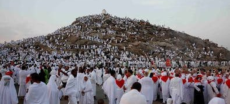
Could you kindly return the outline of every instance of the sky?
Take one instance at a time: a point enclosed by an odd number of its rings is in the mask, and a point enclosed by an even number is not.
[[[230,0],[0,0],[0,44],[6,41],[8,42],[12,40],[17,40],[25,38],[43,35],[46,35],[53,32],[59,28],[69,25],[78,17],[95,14],[100,14],[104,8],[109,14],[120,17],[127,17],[139,19],[148,20],[152,24],[161,25],[165,25],[165,26],[175,30],[187,33],[190,35],[202,38],[203,39],[208,39],[230,50]]]

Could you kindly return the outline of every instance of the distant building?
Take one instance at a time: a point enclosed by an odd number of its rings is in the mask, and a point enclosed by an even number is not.
[[[103,9],[101,14],[103,15],[107,14],[106,10],[104,9]]]

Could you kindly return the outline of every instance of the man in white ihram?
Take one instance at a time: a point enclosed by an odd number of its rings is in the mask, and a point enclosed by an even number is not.
[[[92,86],[94,99],[96,99],[96,74],[94,70],[93,69],[89,69],[91,70],[90,77],[90,79]]]
[[[144,73],[145,78],[144,76],[143,78],[139,80],[139,83],[142,85],[141,92],[146,98],[147,104],[152,104],[153,100],[153,82],[151,78],[149,77],[148,76],[148,69],[146,69]]]
[[[88,80],[88,76],[85,75],[84,80],[81,86],[80,96],[81,95],[80,97],[79,104],[93,104],[94,102],[93,95],[93,91],[91,82]]]
[[[176,70],[175,71],[175,77],[171,79],[169,89],[170,87],[170,93],[172,97],[173,103],[174,104],[181,104],[182,103],[183,95],[183,83],[181,78],[179,78],[180,73],[178,69]]]
[[[23,104],[49,104],[48,89],[45,83],[41,82],[38,74],[36,73],[34,73],[29,76],[31,76],[31,80],[33,83],[34,84],[30,85],[28,92],[26,95],[25,99],[25,103]]]
[[[31,74],[33,72],[25,69],[27,68],[24,66],[22,66],[22,68],[19,72],[19,86],[20,84],[19,89],[18,96],[23,97],[26,95],[26,79],[27,75]]]
[[[48,104],[60,104],[59,91],[56,81],[57,77],[55,75],[51,75],[51,76],[47,85],[48,88],[49,100],[50,103]]]
[[[126,92],[130,91],[131,87],[133,84],[134,83],[138,80],[137,79],[133,74],[133,71],[129,69],[126,74],[127,80],[126,79],[124,88],[125,92]]]
[[[121,99],[120,104],[147,104],[145,96],[143,96],[140,92],[141,88],[141,84],[139,82],[135,82],[132,86],[130,91],[123,95]]]
[[[67,84],[65,88],[66,95],[67,95],[69,99],[69,103],[67,104],[77,104],[77,97],[79,96],[78,83],[76,79],[78,78],[76,78],[77,76],[77,69],[73,69],[71,72],[71,74],[67,82]]]
[[[104,82],[104,83],[102,87],[102,88],[107,96],[109,100],[109,104],[116,104],[116,95],[117,87],[115,79],[115,74],[116,74],[114,70],[111,70],[110,74],[112,75]]]

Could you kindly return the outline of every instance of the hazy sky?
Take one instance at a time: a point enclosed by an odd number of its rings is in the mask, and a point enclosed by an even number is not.
[[[230,35],[230,0],[0,0],[0,42],[15,40],[41,35],[45,35],[52,32],[61,27],[66,26],[72,23],[77,17],[94,14],[101,14],[102,9],[106,9],[108,13],[121,17],[127,17],[148,20],[153,24],[164,25],[178,31],[183,31],[191,35],[199,37],[203,39],[209,39],[214,42],[218,43],[221,46],[228,47],[226,48],[230,49],[230,41],[229,43]]]

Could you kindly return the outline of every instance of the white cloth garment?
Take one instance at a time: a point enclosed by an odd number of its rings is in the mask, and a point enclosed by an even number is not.
[[[133,75],[132,75],[128,78],[127,79],[125,82],[125,86],[126,90],[125,92],[126,92],[130,91],[133,84],[133,83],[137,82],[137,78]]]
[[[158,78],[156,82],[153,81],[153,101],[156,101],[157,99],[157,95],[159,82],[159,80]]]
[[[105,82],[110,76],[110,74],[104,74],[103,77],[103,82]]]
[[[181,79],[186,81],[183,83],[183,97],[182,102],[187,103],[185,104],[190,104],[191,100],[189,99],[191,99],[189,95],[189,85],[186,79]]]
[[[30,86],[27,94],[26,95],[25,100],[25,104],[49,104],[48,89],[45,83],[41,82],[39,83],[34,83],[31,85]]]
[[[66,71],[65,69],[61,69],[62,71],[68,74],[68,76],[62,73],[61,73],[60,77],[61,75],[61,81],[66,83],[71,73],[69,72],[71,71]]]
[[[26,94],[26,87],[27,89],[26,84],[26,79],[27,75],[31,74],[31,71],[25,70],[20,70],[19,73],[19,89],[18,96],[25,96]]]
[[[229,78],[225,83],[223,89],[223,96],[225,100],[226,104],[230,104],[230,86],[225,84],[227,83],[226,82],[228,81],[229,83],[230,79]]]
[[[86,75],[84,73],[79,73],[77,74],[77,78],[76,81],[77,81],[77,87],[79,92],[81,91],[81,86],[84,80],[84,76]],[[79,99],[77,99],[79,101]],[[79,94],[80,94],[80,93]]]
[[[194,80],[194,78],[189,75],[187,77],[187,82],[188,88],[187,86],[188,90],[187,88],[188,94],[187,95],[189,96],[187,100],[191,103],[195,102],[194,101],[194,82],[188,81],[190,80]]]
[[[135,89],[134,89],[132,90],[131,90],[123,95],[121,98],[120,104],[147,104],[145,96],[143,95]]]
[[[215,97],[213,98],[212,98],[208,104],[226,104],[224,100],[224,99],[216,97]]]
[[[58,87],[55,80],[56,80],[56,76],[54,75],[52,75],[49,80],[48,85],[47,83],[48,91],[49,101],[50,103],[48,104],[60,104],[59,93]]]
[[[205,104],[208,104],[208,99],[207,95],[208,95],[207,89],[207,85],[208,83],[205,75],[204,77],[203,75],[202,84],[204,87],[204,92],[203,92]]]
[[[167,99],[168,97],[169,99],[169,86],[170,82],[169,78],[165,81],[164,82],[161,78],[160,82],[162,95],[163,101],[163,103],[166,103]]]
[[[211,83],[207,85],[208,96],[208,100],[209,102],[212,98],[216,97],[217,94],[219,94],[219,92],[217,88],[216,87],[216,83],[215,82],[211,82]],[[213,92],[213,90],[214,90],[214,91]]]
[[[110,76],[104,83],[102,87],[102,88],[107,96],[108,96],[109,102],[109,104],[116,104],[115,100],[116,98],[116,94],[117,86],[115,80],[116,79],[112,76]]]
[[[96,78],[97,84],[102,85],[102,76],[103,72],[102,74],[102,69],[96,69]]]
[[[92,71],[90,74],[90,79],[92,86],[93,92],[93,96],[96,96],[96,75],[95,71]]]
[[[152,104],[153,100],[153,82],[151,78],[149,77],[143,77],[143,78],[139,80],[140,84],[142,85],[141,92],[145,97],[147,102],[147,104]]]
[[[175,77],[171,79],[169,89],[170,87],[170,93],[172,97],[173,101],[173,104],[181,104],[183,99],[183,84],[182,79],[178,77]]]
[[[14,68],[14,74],[13,72],[14,80],[17,84],[19,84],[19,72],[21,69],[20,70],[19,65],[16,65]]]
[[[6,75],[2,77],[0,84],[0,104],[18,104],[18,100],[16,90],[15,88],[13,79],[9,76]]]
[[[79,95],[78,85],[77,78],[73,78],[75,77],[72,75],[70,75],[68,80],[67,83],[65,90],[65,94],[68,95],[69,99],[69,103],[67,104],[77,104],[77,99]]]
[[[123,86],[125,85],[123,84],[124,85],[120,87],[118,86],[117,85],[116,97],[117,99],[116,104],[120,104],[120,100],[122,96],[124,93]],[[121,75],[119,74],[117,77],[118,82],[119,81],[123,80]]]
[[[87,81],[83,81],[82,85],[81,86],[81,93],[83,90],[84,94],[80,93],[80,99],[79,104],[93,104],[94,103],[93,92],[92,85],[90,81],[88,79]]]

